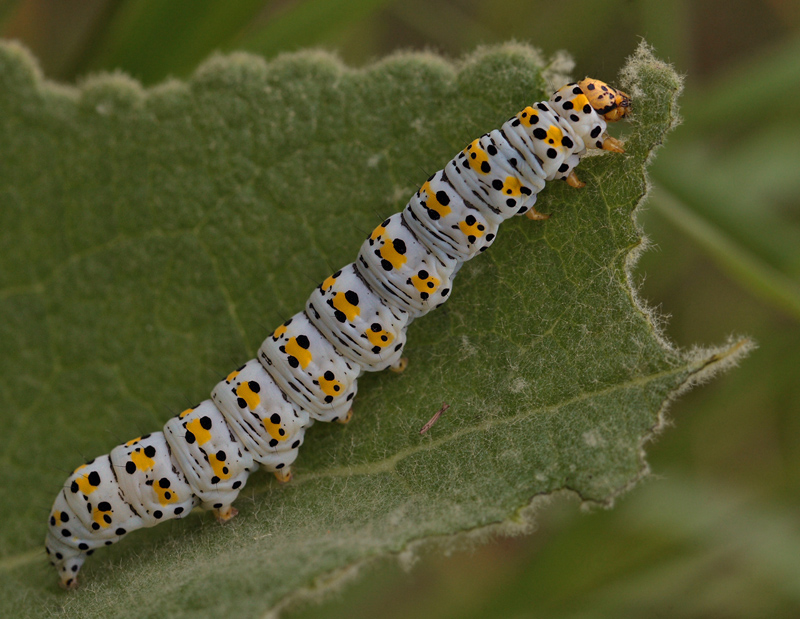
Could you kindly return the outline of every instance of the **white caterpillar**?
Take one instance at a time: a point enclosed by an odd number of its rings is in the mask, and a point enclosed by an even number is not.
[[[620,142],[606,135],[606,122],[624,118],[630,111],[629,95],[589,78],[560,88],[548,101],[527,107],[497,129],[477,139],[425,182],[403,211],[388,218],[364,241],[356,261],[334,273],[312,292],[304,310],[282,324],[262,343],[257,356],[219,382],[209,399],[169,420],[162,431],[134,439],[74,470],[57,496],[50,517],[45,548],[64,588],[75,589],[80,565],[96,548],[116,542],[131,531],[187,515],[196,505],[211,511],[224,523],[238,513],[232,504],[251,473],[261,466],[286,483],[306,430],[315,421],[349,422],[358,378],[364,371],[403,370],[407,362],[402,356],[408,323],[446,302],[461,264],[490,247],[503,220],[525,213],[531,219],[547,219],[533,208],[538,194],[549,179],[565,179],[571,186],[582,187],[573,170],[586,150],[594,147],[623,153]]]

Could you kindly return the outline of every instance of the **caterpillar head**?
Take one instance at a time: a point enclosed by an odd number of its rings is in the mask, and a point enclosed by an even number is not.
[[[629,114],[631,110],[631,99],[629,95],[608,85],[600,80],[590,78],[586,78],[578,83],[578,85],[586,96],[590,104],[606,121],[613,122],[620,120]]]

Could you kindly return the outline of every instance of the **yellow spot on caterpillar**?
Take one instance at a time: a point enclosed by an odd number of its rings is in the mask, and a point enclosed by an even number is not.
[[[160,481],[155,481],[152,486],[159,502],[163,506],[176,502],[180,499],[175,492],[169,487],[164,488],[160,485]]]
[[[182,419],[192,412],[195,409],[191,408],[189,408],[180,413],[179,418]]]
[[[318,380],[320,387],[325,394],[334,397],[339,395],[343,393],[342,384],[334,378],[332,379],[327,379],[323,376],[319,376]]]
[[[579,111],[583,110],[584,106],[589,105],[589,99],[583,94],[581,94],[572,99],[573,109]]]
[[[92,520],[100,526],[104,528],[108,527],[111,523],[106,521],[103,516],[108,512],[104,512],[97,508],[95,508],[92,513]]]
[[[376,240],[380,237],[385,233],[386,229],[383,225],[378,225],[373,231],[370,236],[371,240]]]
[[[147,456],[142,448],[138,448],[131,452],[130,456],[137,469],[143,471],[147,471],[153,468],[155,464],[154,459]]]
[[[547,131],[547,135],[545,141],[550,144],[553,145],[561,146],[562,141],[563,137],[563,133],[560,127],[556,125],[552,125]]]
[[[347,320],[352,322],[356,317],[360,315],[360,308],[357,306],[350,303],[346,298],[345,292],[337,292],[334,296],[332,302],[334,308],[342,312],[347,318]]]
[[[89,482],[88,475],[84,474],[80,474],[80,476],[75,480],[81,492],[85,495],[89,495],[97,489],[97,486],[94,486]],[[74,473],[78,473],[81,469],[86,468],[87,465],[82,465],[76,469],[75,469]]]
[[[141,440],[141,437],[137,437],[137,438],[132,439],[125,443],[125,446],[129,447],[137,443]]]
[[[482,225],[477,219],[471,226],[463,219],[459,224],[459,228],[463,233],[466,237],[473,236],[477,238],[482,237],[484,233],[483,230],[479,229]]]
[[[532,124],[532,117],[538,116],[538,111],[529,105],[516,115],[517,119],[520,121],[523,126],[530,127]]]
[[[239,373],[239,369],[233,371],[226,377],[226,381],[227,383],[231,383],[236,377]]]
[[[281,325],[277,328],[276,328],[274,332],[272,337],[276,340],[278,339],[286,333],[287,329],[286,325]]]
[[[254,410],[260,405],[260,396],[252,390],[248,382],[244,382],[236,390],[236,395],[245,400],[250,410]]]
[[[439,214],[440,217],[445,217],[450,214],[452,209],[447,205],[440,203],[436,196],[436,192],[433,191],[428,180],[422,187],[420,191],[426,194],[425,202],[428,209],[432,210]]]
[[[394,335],[384,330],[374,331],[371,329],[366,330],[366,336],[373,346],[385,347],[391,344],[394,339]]]
[[[217,453],[213,453],[208,456],[209,458],[209,463],[213,470],[216,476],[222,479],[226,479],[230,478],[231,474],[229,469],[227,469],[226,462],[224,459],[220,460],[217,456]]]
[[[470,163],[470,169],[474,170],[482,174],[488,174],[490,171],[489,158],[488,154],[479,146],[479,139],[475,139],[464,151]]]
[[[386,238],[384,245],[379,250],[381,257],[391,263],[392,267],[399,270],[406,262],[407,257],[397,252],[391,239]]]
[[[211,439],[211,435],[209,431],[202,427],[200,418],[195,418],[186,424],[186,429],[194,435],[198,445],[203,445]]]
[[[272,417],[277,417],[279,422],[275,423],[270,416],[261,420],[266,430],[272,438],[278,441],[285,441],[288,437],[288,433],[281,430],[280,419],[278,415],[273,415]]]
[[[322,284],[321,288],[323,292],[324,292],[331,288],[337,279],[332,275],[327,278],[326,278]]]
[[[520,196],[521,192],[522,182],[517,178],[512,176],[508,176],[505,180],[502,191],[503,195],[514,196]]]
[[[295,357],[298,361],[302,369],[306,368],[312,360],[312,355],[308,350],[301,347],[297,342],[296,338],[292,337],[288,341],[285,347],[285,350],[288,355]]]
[[[412,283],[417,290],[421,292],[425,292],[432,295],[438,288],[440,284],[440,280],[430,275],[424,278],[421,277],[417,274],[410,278]]]

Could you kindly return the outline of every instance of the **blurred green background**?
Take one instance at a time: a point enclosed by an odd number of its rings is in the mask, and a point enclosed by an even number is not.
[[[398,49],[430,49],[455,58],[481,44],[516,39],[532,43],[549,55],[565,48],[576,60],[575,76],[591,75],[611,81],[642,36],[687,77],[682,109],[685,122],[671,136],[650,171],[655,191],[640,219],[653,245],[633,272],[642,297],[666,316],[665,333],[680,347],[723,342],[730,334],[751,335],[761,346],[739,368],[683,397],[670,410],[675,425],[647,447],[654,476],[618,501],[614,510],[580,510],[576,499],[561,495],[539,514],[537,533],[451,553],[431,549],[406,573],[391,559],[365,566],[361,578],[322,604],[291,610],[293,618],[332,617],[800,617],[800,170],[800,3],[781,0],[620,1],[424,0],[0,0],[0,37],[20,40],[38,56],[46,76],[70,84],[91,72],[121,69],[148,84],[186,75],[214,50],[244,49],[268,57],[310,45],[336,51],[351,65],[362,65]]]

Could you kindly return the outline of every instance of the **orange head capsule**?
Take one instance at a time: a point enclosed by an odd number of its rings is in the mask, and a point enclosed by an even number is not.
[[[614,88],[599,80],[590,78],[586,78],[578,83],[578,85],[586,96],[590,104],[606,121],[613,122],[620,120],[629,114],[631,110],[631,100],[630,96],[623,92]]]

